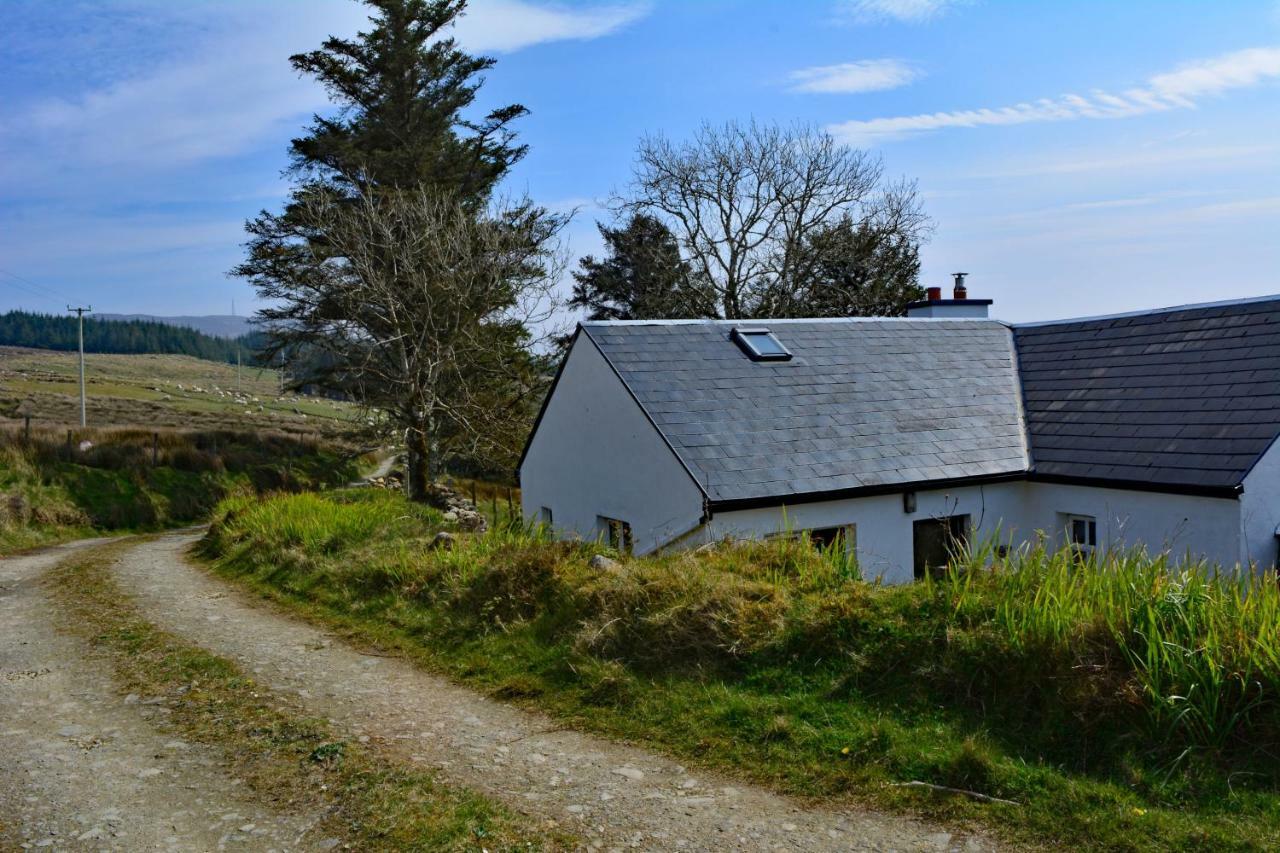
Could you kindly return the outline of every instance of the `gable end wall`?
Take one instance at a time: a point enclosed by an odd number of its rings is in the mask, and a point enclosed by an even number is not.
[[[587,334],[579,334],[566,360],[560,379],[543,413],[520,470],[523,512],[527,520],[538,521],[542,507],[551,508],[556,535],[594,539],[601,533],[597,520],[600,515],[628,522],[632,528],[634,553],[643,554],[697,526],[702,516],[703,494]]]

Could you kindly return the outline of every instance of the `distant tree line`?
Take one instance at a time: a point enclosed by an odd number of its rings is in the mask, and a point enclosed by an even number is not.
[[[245,364],[256,363],[256,354],[264,344],[263,336],[257,332],[234,339],[214,337],[190,328],[143,320],[122,321],[85,318],[85,351],[110,354],[169,354],[186,355],[217,362],[236,363],[238,348]],[[0,315],[0,345],[68,351],[76,350],[78,346],[77,321],[75,317],[11,311]]]

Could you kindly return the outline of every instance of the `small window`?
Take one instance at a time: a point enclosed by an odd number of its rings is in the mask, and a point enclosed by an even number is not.
[[[540,522],[549,528],[553,522],[553,517],[552,508],[544,506],[540,508]]]
[[[753,360],[760,361],[786,361],[792,358],[791,354],[767,328],[734,328],[731,337],[746,354]]]
[[[823,551],[836,547],[842,550],[851,550],[856,547],[855,536],[856,529],[854,525],[836,527],[812,529],[807,531],[810,542]]]
[[[598,515],[598,525],[609,546],[620,553],[627,554],[632,552],[633,542],[631,525],[627,522]]]
[[[1068,515],[1065,533],[1067,538],[1067,544],[1081,554],[1091,554],[1097,546],[1097,526],[1095,517],[1079,515]]]

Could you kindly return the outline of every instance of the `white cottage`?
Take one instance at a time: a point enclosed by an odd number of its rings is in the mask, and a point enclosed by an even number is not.
[[[527,445],[519,469],[525,517],[547,523],[560,535],[604,539],[639,554],[722,539],[768,536],[804,530],[854,549],[865,575],[906,582],[944,559],[951,542],[995,537],[1016,543],[1040,536],[1084,549],[1138,546],[1253,568],[1275,566],[1280,505],[1280,452],[1272,447],[1280,429],[1280,296],[1071,321],[1014,325],[986,318],[989,300],[943,299],[935,288],[904,317],[819,320],[583,322],[577,332]]]

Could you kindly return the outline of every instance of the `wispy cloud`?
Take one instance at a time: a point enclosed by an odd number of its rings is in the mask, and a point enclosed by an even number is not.
[[[1221,166],[1253,168],[1263,158],[1273,158],[1280,151],[1280,147],[1272,145],[1226,145],[1182,148],[1163,150],[1147,150],[1134,154],[1119,156],[1077,156],[1033,163],[974,174],[969,177],[983,179],[1012,177],[1016,178],[1045,175],[1070,175],[1100,172],[1133,172],[1195,163],[1198,171]]]
[[[491,0],[470,7],[455,29],[458,40],[473,51],[511,52],[542,43],[569,40],[587,40],[609,35],[648,15],[651,8],[647,1],[605,6],[560,6],[538,5],[520,0]]]
[[[273,139],[282,142],[312,113],[323,110],[328,102],[322,87],[295,74],[286,59],[291,53],[315,48],[328,35],[350,36],[367,25],[366,11],[348,2],[318,2],[306,17],[273,10],[266,14],[233,5],[204,7],[201,37],[132,72],[61,95],[38,97],[0,116],[0,146],[10,153],[0,164],[0,186],[20,184],[48,192],[50,179],[68,176],[68,171],[137,167],[149,174],[202,161],[236,156]],[[457,26],[455,35],[466,48],[477,52],[510,52],[541,43],[603,36],[647,14],[647,4],[559,7],[516,0],[495,0],[475,6]],[[187,6],[174,11],[175,24],[189,24],[194,11]]]
[[[910,64],[894,59],[876,59],[805,68],[791,72],[789,78],[792,83],[790,90],[794,92],[817,93],[857,93],[888,90],[906,85],[922,76],[922,72]]]
[[[1040,122],[1133,117],[1166,110],[1194,108],[1203,99],[1280,78],[1280,47],[1264,47],[1243,50],[1187,64],[1172,71],[1150,77],[1146,85],[1114,93],[1095,89],[1087,96],[1069,94],[1009,106],[849,121],[832,125],[828,129],[841,140],[854,145],[873,144],[943,129],[962,127],[1003,126]]]
[[[888,21],[896,21],[908,23],[924,23],[942,15],[950,8],[961,4],[965,0],[841,0],[837,8],[838,14],[841,19],[856,23],[872,23]]]

